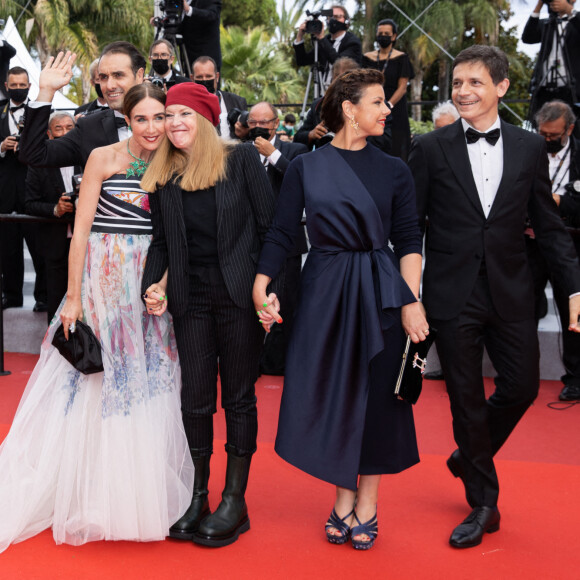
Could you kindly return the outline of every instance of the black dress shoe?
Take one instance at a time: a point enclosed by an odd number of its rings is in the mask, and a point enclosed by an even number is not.
[[[565,385],[560,394],[558,398],[562,401],[575,401],[580,400],[580,385],[575,385],[569,384],[571,385]]]
[[[9,308],[18,308],[23,306],[23,302],[10,299],[4,297],[2,300],[2,308],[3,310]]]
[[[492,533],[499,530],[500,518],[500,514],[497,507],[484,507],[475,507],[468,517],[458,526],[454,530],[450,538],[449,542],[453,547],[462,548],[474,547],[480,544],[484,533]]]
[[[48,307],[46,303],[41,301],[36,301],[36,302],[33,308],[33,312],[46,312],[48,311]]]
[[[434,371],[428,372],[423,375],[423,378],[429,380],[444,380],[444,376],[442,371],[440,370],[438,371]]]

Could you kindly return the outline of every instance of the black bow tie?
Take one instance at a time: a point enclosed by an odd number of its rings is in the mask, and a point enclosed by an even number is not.
[[[487,142],[493,146],[496,144],[500,136],[500,130],[501,129],[497,128],[486,133],[482,133],[475,130],[470,127],[467,130],[465,134],[466,138],[468,144],[476,143],[480,138],[484,138]]]
[[[11,112],[18,111],[16,110],[22,109],[26,106],[24,105],[26,104],[22,103],[19,105],[15,106],[11,106],[10,109]]]
[[[127,128],[128,126],[124,117],[115,116],[115,121],[117,129],[122,128]]]

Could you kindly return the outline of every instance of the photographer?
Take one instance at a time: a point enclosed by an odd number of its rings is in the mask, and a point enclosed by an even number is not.
[[[167,39],[157,39],[151,46],[149,52],[149,60],[152,68],[149,80],[155,84],[155,80],[161,81],[163,85],[162,88],[166,91],[173,85],[185,82],[191,82],[191,79],[179,75],[174,71],[173,66],[175,58],[174,47]]]
[[[239,111],[247,111],[247,105],[246,99],[236,94],[218,90],[220,75],[217,65],[213,58],[206,56],[201,56],[192,64],[192,76],[195,83],[202,85],[212,94],[218,95],[220,106],[220,122],[218,126],[220,136],[224,138],[234,137],[234,132],[232,126],[236,122],[230,117],[229,113],[235,109]]]
[[[217,72],[221,69],[220,22],[222,0],[183,0],[183,11],[184,17],[179,30],[182,35],[189,62],[193,66],[194,61],[202,56],[210,56],[216,63]],[[187,70],[183,66],[181,70]]]
[[[39,252],[45,261],[47,280],[47,312],[49,325],[67,289],[68,277],[68,259],[74,211],[74,201],[78,195],[73,193],[73,176],[81,173],[80,167],[71,167],[57,168],[29,168],[26,180],[25,202],[24,211],[30,215],[59,218],[63,223],[46,223],[36,224]],[[74,120],[70,114],[56,111],[49,119],[48,139],[59,139],[75,127]]]
[[[28,93],[31,86],[27,71],[20,67],[13,67],[8,71],[5,89],[9,99],[0,103],[0,213],[22,213],[24,208],[25,184],[27,167],[20,158],[20,134],[24,125],[25,108],[28,101]],[[36,273],[34,295],[36,302],[33,311],[46,311],[46,280],[43,261],[36,252],[35,224],[5,223],[0,229],[1,233],[0,246],[3,268],[3,287],[2,308],[21,307],[23,303],[24,261],[24,238],[30,252]]]
[[[300,24],[294,44],[295,49],[297,66],[313,65],[314,61],[314,49],[306,52],[304,45],[304,36],[311,28],[313,40],[318,41],[318,56],[325,90],[330,84],[332,76],[331,66],[339,57],[349,57],[353,59],[360,65],[362,57],[362,48],[360,40],[353,34],[347,31],[351,21],[346,10],[343,6],[334,5],[331,9],[333,15],[328,17],[327,24],[329,33],[325,35],[325,29],[321,22],[316,19],[317,26],[313,26],[314,20],[306,20]],[[313,31],[318,28],[317,34]]]
[[[532,95],[531,116],[546,102],[555,98],[561,98],[570,104],[580,101],[580,19],[574,7],[576,0],[553,0],[549,3],[539,0],[527,22],[522,35],[522,42],[529,44],[542,43],[530,85]],[[540,13],[545,3],[548,7],[549,18],[539,19]]]
[[[563,101],[553,101],[543,105],[536,115],[535,120],[539,128],[539,133],[546,141],[549,165],[549,173],[552,184],[552,194],[559,208],[561,216],[573,240],[576,250],[580,255],[580,192],[576,190],[575,185],[580,189],[580,142],[572,136],[575,120],[572,109]],[[541,315],[539,304],[545,303],[544,289],[547,281],[550,280],[562,327],[562,360],[566,373],[562,378],[564,386],[560,394],[560,399],[565,401],[580,400],[580,335],[568,330],[568,294],[551,271],[550,266],[539,250],[532,230],[526,229],[526,247],[534,281],[537,318]]]

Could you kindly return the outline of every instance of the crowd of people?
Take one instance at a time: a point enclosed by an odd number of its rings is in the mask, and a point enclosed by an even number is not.
[[[499,486],[493,459],[537,395],[539,384],[538,312],[547,279],[553,286],[564,332],[564,400],[580,400],[580,276],[579,249],[580,197],[576,189],[578,144],[572,135],[576,119],[566,102],[548,102],[536,113],[539,135],[508,124],[499,118],[498,106],[509,87],[507,56],[497,48],[476,45],[462,51],[453,63],[452,100],[432,112],[436,131],[410,140],[405,90],[413,72],[407,56],[393,47],[398,29],[391,19],[377,23],[377,49],[363,55],[344,8],[335,6],[327,29],[317,35],[326,89],[299,130],[268,101],[249,106],[242,97],[220,90],[219,61],[207,54],[194,58],[190,80],[174,72],[172,43],[157,40],[149,50],[150,75],[145,57],[127,41],[108,44],[90,70],[98,98],[74,116],[50,112],[53,94],[71,81],[75,55],[67,51],[51,58],[41,72],[37,101],[28,100],[29,77],[24,69],[8,70],[0,163],[10,163],[12,203],[1,209],[54,217],[28,245],[39,249],[37,283],[43,280],[50,325],[39,358],[0,454],[0,551],[51,526],[56,543],[79,544],[100,539],[148,541],[169,537],[215,547],[230,545],[251,527],[245,496],[258,430],[255,384],[261,371],[285,375],[275,449],[284,460],[333,486],[337,497],[324,528],[328,542],[368,551],[378,536],[377,502],[381,475],[403,472],[419,461],[412,406],[393,393],[407,336],[416,344],[437,329],[436,344],[449,395],[456,448],[446,462],[452,475],[461,479],[471,512],[453,531],[448,542],[457,549],[475,546],[500,527]],[[51,344],[61,324],[68,339],[80,320],[89,325],[101,344],[104,372],[86,375],[72,367]],[[209,481],[219,377],[226,420],[227,469],[220,502],[209,502]],[[5,270],[4,307],[21,306],[20,274]],[[481,375],[484,346],[496,368],[495,391],[486,399]],[[28,232],[3,228],[2,253],[21,242]],[[295,45],[298,64],[310,64],[301,25]]]

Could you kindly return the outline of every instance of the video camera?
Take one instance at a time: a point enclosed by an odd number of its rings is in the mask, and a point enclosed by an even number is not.
[[[305,10],[308,17],[306,24],[305,32],[314,35],[319,35],[323,28],[323,23],[318,19],[321,17],[331,18],[333,15],[333,9],[322,9],[322,10],[311,12],[309,10]]]
[[[163,15],[154,18],[153,23],[157,28],[163,29],[164,33],[163,38],[173,37],[177,34],[182,18],[181,19],[182,14],[183,4],[177,0],[168,0],[167,2],[161,1],[158,5]]]

